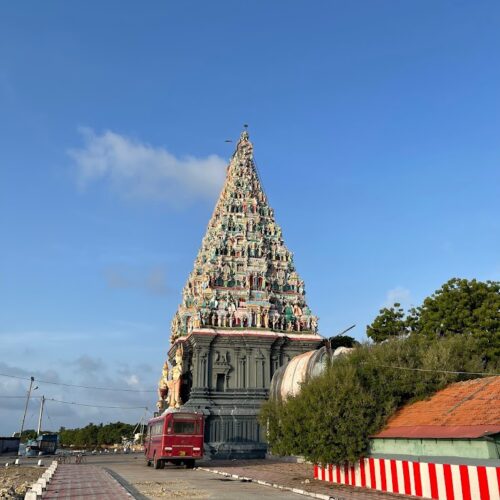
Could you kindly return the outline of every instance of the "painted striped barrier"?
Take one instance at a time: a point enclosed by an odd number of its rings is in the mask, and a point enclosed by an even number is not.
[[[372,458],[364,458],[354,465],[314,465],[314,478],[329,482],[367,488],[382,491],[442,500],[500,500],[500,467],[489,466],[442,464],[438,463]]]

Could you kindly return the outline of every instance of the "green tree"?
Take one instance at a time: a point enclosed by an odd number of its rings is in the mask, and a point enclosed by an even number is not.
[[[132,438],[132,432],[136,426],[132,424],[128,424],[121,422],[117,422],[104,425],[102,423],[98,425],[91,423],[82,428],[68,429],[61,427],[59,433],[60,443],[65,446],[73,446],[89,448],[93,448],[97,446],[105,445],[120,444],[123,437]]]
[[[485,331],[491,333],[500,331],[500,282],[470,280],[454,278],[446,283],[432,295],[424,300],[422,306],[418,308],[418,330],[425,334],[433,336],[438,335],[472,333],[480,334]]]
[[[409,330],[404,311],[399,303],[395,303],[391,308],[384,308],[379,311],[379,315],[375,319],[372,324],[367,326],[367,336],[377,343],[379,343],[388,339],[406,335]]]
[[[382,309],[371,325],[367,325],[367,336],[377,343],[405,334],[420,334],[430,338],[436,338],[454,335],[471,335],[481,340],[476,345],[485,365],[500,357],[500,282],[470,280],[455,278],[448,281],[438,290],[424,300],[421,306],[409,310],[406,314],[397,302],[393,307]]]
[[[346,335],[337,335],[330,338],[329,341],[331,350],[334,351],[339,347],[344,347],[351,348],[360,344],[353,337]]]
[[[35,439],[37,437],[37,433],[36,430],[32,429],[25,429],[22,434],[21,441],[21,442],[25,442],[29,440]],[[19,434],[17,433],[16,433],[17,435]]]

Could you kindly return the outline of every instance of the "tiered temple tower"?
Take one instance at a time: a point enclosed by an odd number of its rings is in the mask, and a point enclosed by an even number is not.
[[[262,187],[253,158],[253,146],[245,129],[227,168],[227,176],[191,273],[183,290],[182,301],[172,321],[169,360],[182,372],[180,394],[183,407],[204,412],[206,416],[206,452],[219,458],[240,457],[263,457],[266,451],[263,430],[256,419],[261,403],[267,398],[273,373],[297,354],[314,349],[322,342],[317,332],[318,318],[312,314],[305,300],[305,287],[294,266],[292,253],[285,247],[281,229],[277,224]]]

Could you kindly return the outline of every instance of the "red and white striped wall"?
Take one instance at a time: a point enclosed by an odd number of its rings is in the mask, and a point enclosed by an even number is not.
[[[334,483],[361,487],[383,491],[442,500],[500,500],[500,467],[444,464],[387,459],[367,458],[361,460],[355,465],[339,465],[314,466],[314,478]]]

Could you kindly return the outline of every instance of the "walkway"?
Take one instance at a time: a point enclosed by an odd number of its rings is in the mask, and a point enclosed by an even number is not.
[[[92,465],[80,464],[60,464],[57,469],[42,498],[45,499],[98,500],[130,500],[133,498],[120,484],[101,468]]]
[[[313,479],[313,465],[304,463],[290,463],[269,459],[263,460],[246,460],[224,461],[220,460],[208,461],[200,464],[204,470],[216,471],[253,479],[255,481],[260,480],[267,483],[280,485],[290,488],[295,488],[313,494],[320,494],[333,499],[354,500],[379,500],[402,499],[400,495],[329,483]],[[270,488],[263,486],[262,493],[263,499]],[[408,496],[405,498],[416,498]]]

